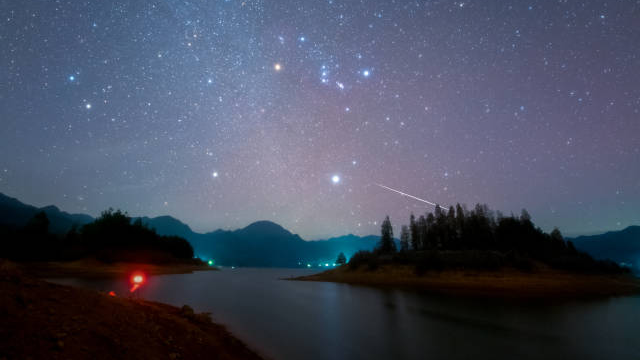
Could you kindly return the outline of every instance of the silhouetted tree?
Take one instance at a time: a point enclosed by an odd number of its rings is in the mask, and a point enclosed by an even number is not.
[[[160,236],[154,230],[150,229],[138,219],[132,223],[130,218],[126,213],[119,210],[108,209],[102,213],[100,217],[93,222],[83,226],[81,232],[82,242],[86,246],[88,254],[104,261],[132,261],[155,262],[167,262],[173,259],[191,259],[193,255],[193,248],[186,240],[176,236]]]
[[[393,231],[389,216],[386,216],[385,220],[382,222],[381,229],[381,236],[379,244],[377,249],[379,253],[386,254],[390,254],[396,252],[396,246],[393,237]]]
[[[447,240],[449,250],[450,249],[459,249],[459,240],[456,225],[455,209],[451,205],[447,213],[445,229],[446,229],[445,237]]]
[[[433,249],[437,247],[437,239],[438,235],[434,225],[435,225],[435,218],[433,213],[428,213],[426,217],[422,216],[420,218],[420,229],[422,248],[425,249]]]
[[[335,262],[335,263],[339,265],[343,265],[347,263],[346,257],[343,252],[340,252]]]
[[[459,245],[461,248],[465,248],[468,246],[464,231],[465,223],[465,212],[461,205],[458,203],[456,206],[455,225],[455,229],[457,236],[459,240]]]
[[[415,251],[419,250],[420,246],[420,233],[418,227],[417,223],[416,225],[415,217],[413,213],[411,213],[410,218],[410,234],[411,240],[410,238],[412,250],[413,249]]]
[[[41,211],[37,213],[30,219],[25,227],[25,231],[30,234],[38,236],[44,235],[48,234],[48,230],[50,222],[45,212]]]
[[[512,215],[506,218],[501,212],[494,212],[486,204],[478,204],[470,212],[459,204],[445,211],[437,204],[435,210],[417,219],[411,214],[409,227],[403,226],[401,232],[401,250],[405,252],[409,242],[416,255],[396,257],[395,261],[414,262],[418,273],[431,269],[439,269],[449,266],[478,267],[488,269],[495,269],[501,266],[512,266],[525,270],[531,270],[535,260],[546,264],[552,267],[577,271],[598,271],[608,273],[618,273],[626,271],[611,261],[597,261],[585,253],[578,251],[570,241],[565,242],[559,230],[555,229],[548,234],[533,224],[530,214],[524,209],[518,217]],[[366,262],[370,267],[377,266],[376,258],[363,256],[361,262]],[[450,250],[476,250],[452,253]],[[382,241],[377,252],[382,253]]]
[[[405,225],[404,224],[401,228],[400,245],[400,251],[404,253],[408,251],[409,249],[410,235],[409,228]]]

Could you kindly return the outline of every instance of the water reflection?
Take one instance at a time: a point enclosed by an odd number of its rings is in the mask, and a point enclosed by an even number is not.
[[[211,312],[215,320],[226,324],[230,330],[264,355],[276,359],[469,359],[540,359],[565,359],[640,358],[640,345],[637,341],[637,330],[640,323],[640,297],[613,298],[598,301],[551,304],[444,297],[394,290],[385,290],[330,283],[283,281],[282,277],[306,274],[310,270],[272,269],[236,269],[216,272],[151,277],[141,291],[141,297],[178,305],[188,304],[198,311]],[[126,293],[128,284],[125,278],[121,281],[96,281],[68,280],[64,282],[107,291],[113,290],[120,294]]]

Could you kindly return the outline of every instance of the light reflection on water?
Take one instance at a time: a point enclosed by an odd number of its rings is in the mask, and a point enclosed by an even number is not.
[[[386,290],[332,283],[288,281],[278,279],[313,273],[313,270],[289,269],[238,269],[150,277],[140,293],[141,297],[180,306],[186,303],[199,312],[211,312],[214,320],[224,324],[236,335],[262,354],[274,359],[491,359],[569,359],[640,358],[640,296],[556,304],[447,297],[442,297],[398,290]],[[117,281],[65,279],[56,282],[127,294],[129,285],[127,279]]]

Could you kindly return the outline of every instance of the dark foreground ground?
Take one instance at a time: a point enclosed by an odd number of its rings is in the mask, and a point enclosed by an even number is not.
[[[179,308],[155,302],[116,297],[94,291],[53,284],[26,275],[14,264],[0,261],[0,359],[261,359],[258,355],[233,336],[222,326],[211,322],[207,314],[196,314],[188,307]]]
[[[401,288],[443,294],[470,296],[557,299],[565,299],[629,295],[640,293],[640,279],[628,274],[618,275],[579,274],[548,269],[540,268],[530,272],[524,272],[513,269],[505,269],[493,271],[471,270],[455,270],[433,271],[417,276],[414,267],[406,266],[387,265],[374,270],[369,270],[364,267],[353,270],[345,266],[313,275],[296,278],[293,280],[337,282],[369,286]]]

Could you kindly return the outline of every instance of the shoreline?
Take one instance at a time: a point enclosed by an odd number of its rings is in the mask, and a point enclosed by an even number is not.
[[[392,266],[386,265],[377,270],[369,271],[361,269],[350,270],[345,266],[317,274],[293,278],[289,280],[306,281],[333,282],[382,288],[391,288],[418,291],[437,294],[477,297],[530,299],[575,299],[631,295],[640,293],[640,279],[629,275],[609,275],[581,274],[545,269],[541,269],[530,272],[524,272],[513,269],[506,269],[494,271],[455,270],[431,271],[417,276],[412,266]]]
[[[51,283],[26,275],[18,265],[0,260],[0,316],[3,324],[0,328],[0,355],[9,358],[19,358],[84,359],[88,358],[103,359],[115,358],[128,359],[166,358],[171,359],[263,359],[260,355],[234,336],[222,325],[215,323],[207,313],[197,314],[188,305],[180,308],[158,302],[114,296],[96,291]]]
[[[142,272],[148,276],[174,274],[188,274],[197,271],[218,271],[218,268],[206,265],[189,264],[183,263],[161,264],[133,263],[115,263],[109,264],[93,260],[80,260],[69,262],[41,262],[21,263],[20,266],[23,272],[29,275],[39,278],[47,278],[51,279],[72,277],[89,279],[116,278],[127,276],[134,272]]]

